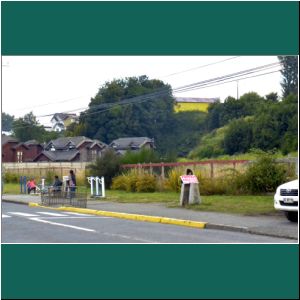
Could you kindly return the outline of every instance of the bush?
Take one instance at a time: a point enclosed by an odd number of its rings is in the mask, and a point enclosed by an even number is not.
[[[139,192],[155,192],[157,184],[156,183],[156,179],[154,175],[148,174],[142,174],[142,175],[138,177],[136,184],[136,191]]]
[[[254,193],[269,192],[273,192],[276,190],[277,186],[287,181],[286,169],[282,166],[276,163],[274,159],[270,155],[266,154],[260,158],[256,161],[252,163],[246,171],[243,177],[244,185],[246,189],[250,192]]]
[[[4,175],[4,182],[7,183],[19,183],[20,179],[20,176],[19,175],[14,173],[6,172]]]
[[[157,184],[155,176],[144,172],[137,172],[136,170],[132,170],[126,174],[123,174],[113,178],[112,185],[112,189],[119,190],[123,190],[129,192],[155,192],[157,188]]]

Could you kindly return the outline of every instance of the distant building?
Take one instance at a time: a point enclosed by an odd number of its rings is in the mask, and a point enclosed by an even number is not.
[[[60,131],[64,130],[71,124],[75,122],[78,122],[78,116],[75,114],[59,113],[55,113],[51,119],[52,129],[54,131],[60,132]]]
[[[208,108],[208,106],[212,103],[218,102],[220,98],[199,98],[181,97],[176,97],[175,100],[176,101],[175,110],[176,112],[185,111],[198,111],[207,112]]]
[[[16,162],[20,163],[25,162],[32,162],[35,156],[36,157],[43,149],[43,148],[41,144],[34,140],[29,141],[25,142],[20,142],[15,138],[9,137],[11,136],[2,135],[1,139],[2,149],[2,162]]]
[[[127,151],[138,151],[142,149],[155,149],[154,140],[147,137],[128,137],[124,138],[120,138],[113,141],[109,144],[110,147],[114,149],[117,153],[122,155]]]
[[[93,140],[83,136],[78,136],[76,137],[62,137],[51,141],[47,144],[42,152],[34,158],[34,161],[51,161],[55,162],[72,161],[76,161],[87,162],[94,161],[97,157],[101,157],[103,153],[109,146],[98,140]]]

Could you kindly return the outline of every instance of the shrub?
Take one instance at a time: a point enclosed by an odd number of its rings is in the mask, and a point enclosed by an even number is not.
[[[135,170],[130,170],[127,174],[123,174],[113,178],[112,185],[112,189],[120,190],[124,190],[128,192],[152,192],[156,191],[157,187],[157,184],[155,176],[141,171],[139,172]]]
[[[274,159],[269,154],[265,154],[260,158],[256,161],[252,163],[246,171],[244,175],[244,184],[248,191],[254,193],[269,192],[273,192],[276,190],[277,186],[281,184],[287,180],[286,171],[284,167],[276,163]]]
[[[136,184],[136,191],[139,192],[155,192],[157,184],[156,183],[156,179],[154,175],[148,174],[145,173],[140,176],[138,176]]]
[[[4,175],[4,182],[7,183],[19,183],[20,177],[19,175],[14,173],[6,172]]]
[[[122,190],[126,191],[127,189],[128,181],[126,175],[122,174],[123,175],[120,175],[112,179],[112,183],[111,188],[114,190]]]

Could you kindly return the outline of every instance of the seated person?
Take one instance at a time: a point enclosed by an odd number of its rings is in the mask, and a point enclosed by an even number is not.
[[[53,191],[58,192],[60,192],[62,187],[62,182],[56,174],[55,177],[53,185]]]
[[[35,194],[36,192],[37,187],[35,183],[34,178],[31,178],[27,183],[27,190],[29,195],[31,192],[32,191],[34,191]]]

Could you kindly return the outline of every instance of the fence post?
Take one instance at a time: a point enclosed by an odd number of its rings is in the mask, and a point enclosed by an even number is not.
[[[214,179],[214,165],[212,161],[210,164],[211,170],[210,174],[211,173],[210,175],[212,179],[213,177]]]
[[[161,175],[162,179],[166,179],[165,178],[164,165],[161,165]]]
[[[150,173],[152,176],[153,173],[153,169],[151,161],[150,163]]]

